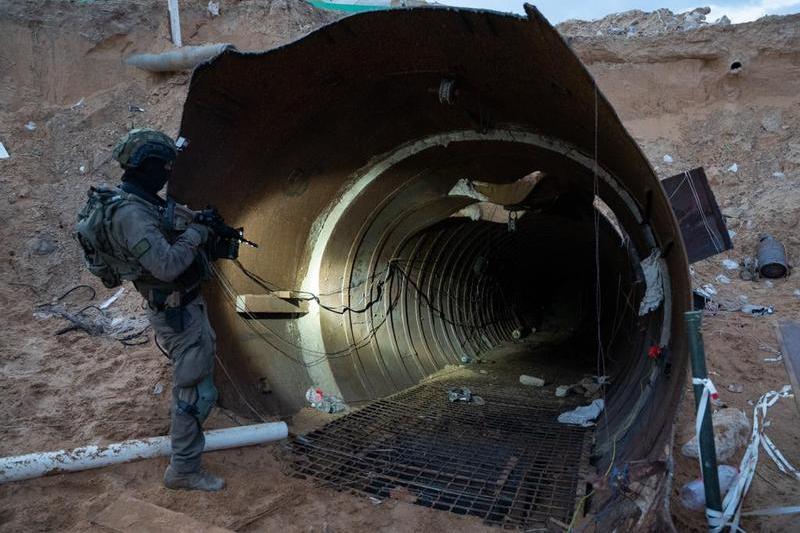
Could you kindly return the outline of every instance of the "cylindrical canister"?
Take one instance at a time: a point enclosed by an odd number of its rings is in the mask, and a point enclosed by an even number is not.
[[[788,273],[788,266],[786,258],[785,249],[782,243],[769,234],[761,235],[757,255],[760,275],[766,278],[778,278],[785,277]]]

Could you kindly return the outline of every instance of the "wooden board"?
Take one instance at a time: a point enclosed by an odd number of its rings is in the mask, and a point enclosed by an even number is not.
[[[793,390],[798,409],[800,411],[800,368],[800,324],[793,321],[784,319],[779,321],[776,327],[784,362]]]
[[[195,519],[188,515],[170,510],[129,496],[124,495],[100,512],[92,521],[95,524],[117,532],[126,533],[136,533],[145,531],[149,533],[232,533],[230,530],[205,523]]]
[[[290,291],[280,291],[279,293],[259,294],[241,294],[236,297],[236,312],[245,315],[294,315],[303,314],[308,312],[308,301],[297,299],[296,295]]]

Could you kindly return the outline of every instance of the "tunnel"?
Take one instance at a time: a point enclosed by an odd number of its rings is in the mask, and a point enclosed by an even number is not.
[[[287,45],[257,54],[229,50],[194,70],[179,131],[182,145],[168,193],[192,207],[216,205],[228,223],[241,228],[259,248],[241,247],[238,261],[217,261],[218,283],[208,283],[205,292],[217,333],[218,379],[222,404],[246,414],[290,415],[306,404],[304,393],[312,385],[341,398],[353,409],[408,391],[438,372],[489,358],[510,346],[524,346],[514,358],[494,361],[515,378],[521,365],[541,363],[550,380],[569,384],[583,375],[608,376],[604,411],[591,435],[590,470],[607,474],[593,485],[585,513],[597,515],[596,529],[624,524],[656,530],[671,526],[668,510],[673,422],[685,378],[687,354],[683,313],[691,308],[687,257],[677,222],[654,171],[589,74],[566,43],[534,7],[526,6],[526,16],[452,8],[408,8],[348,16]],[[289,310],[243,316],[234,305],[240,295],[277,297]],[[625,470],[625,480],[610,475]]]

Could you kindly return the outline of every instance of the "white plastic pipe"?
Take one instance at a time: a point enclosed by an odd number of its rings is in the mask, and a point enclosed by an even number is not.
[[[172,72],[193,69],[200,64],[210,60],[228,49],[234,48],[232,44],[220,43],[184,47],[157,54],[133,54],[125,59],[126,64],[151,72]]]
[[[34,478],[53,473],[78,471],[102,467],[137,460],[169,455],[171,451],[170,436],[156,437],[126,441],[103,446],[89,446],[68,450],[34,453],[25,455],[0,458],[0,483]],[[259,444],[286,438],[288,434],[287,425],[283,422],[274,422],[205,431],[205,451],[211,451]]]
[[[170,19],[172,41],[177,48],[182,46],[180,19],[178,0],[168,0],[168,11]]]

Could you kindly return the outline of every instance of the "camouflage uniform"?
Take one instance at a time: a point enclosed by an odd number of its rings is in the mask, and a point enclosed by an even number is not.
[[[173,235],[164,230],[162,208],[138,195],[123,191],[132,189],[124,184],[122,194],[124,200],[113,214],[110,229],[112,244],[117,247],[115,255],[129,258],[129,266],[138,273],[133,281],[137,289],[148,300],[148,317],[158,340],[172,360],[173,370],[172,416],[171,425],[172,454],[171,467],[178,473],[191,473],[199,470],[204,441],[201,427],[216,399],[213,377],[216,337],[208,319],[205,302],[199,291],[201,276],[191,273],[197,269],[199,249],[208,237],[209,229],[203,225],[192,223],[181,234]],[[184,301],[170,303],[179,304],[171,309],[166,301],[170,295],[176,296],[183,294]]]

